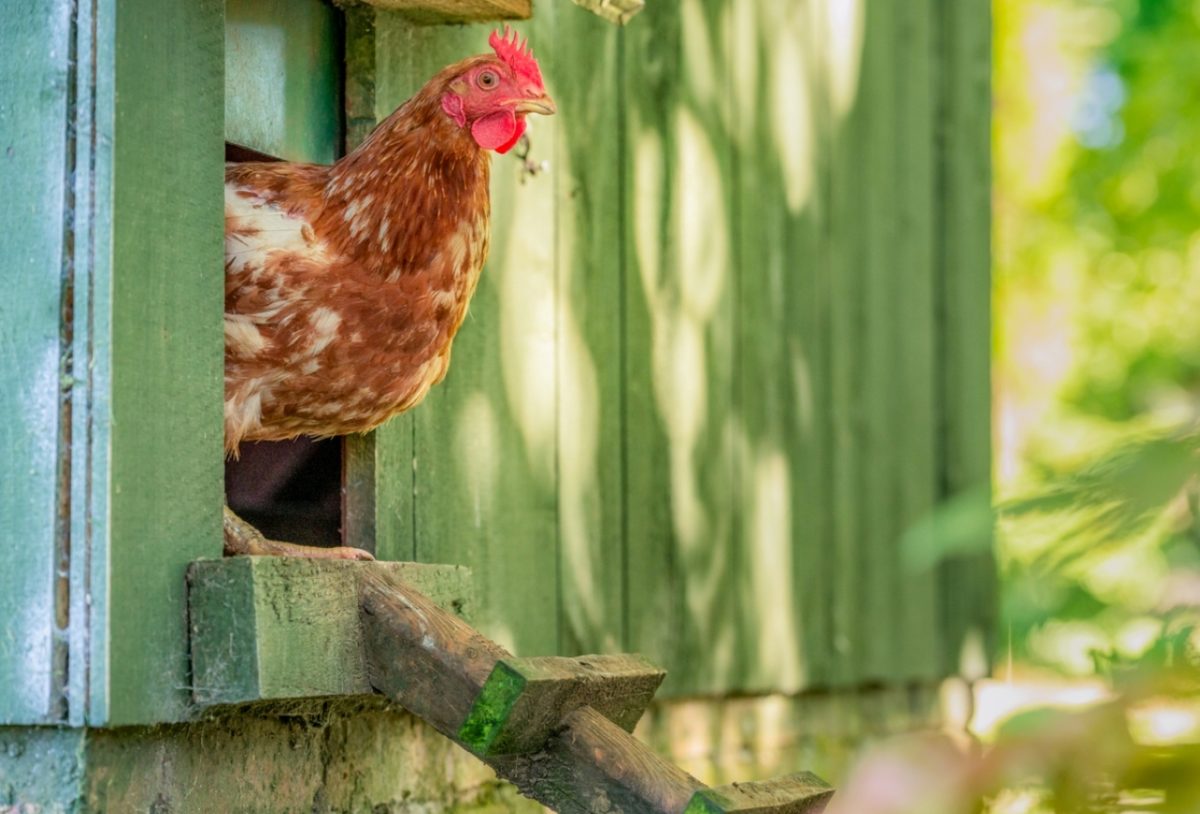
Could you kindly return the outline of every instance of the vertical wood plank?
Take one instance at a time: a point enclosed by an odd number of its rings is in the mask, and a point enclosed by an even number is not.
[[[70,194],[69,182],[73,145],[68,137],[72,99],[72,3],[52,0],[26,0],[6,14],[5,47],[0,50],[0,75],[5,76],[5,104],[0,106],[0,184],[9,200],[0,210],[0,233],[4,251],[8,294],[0,302],[0,412],[0,447],[6,454],[0,481],[0,526],[5,560],[0,579],[0,723],[35,723],[54,718],[62,677],[54,675],[55,628],[64,621],[56,615],[55,589],[60,441],[60,398],[67,371],[59,330],[64,276],[69,274]]]
[[[416,559],[423,561],[470,564],[476,574],[485,631],[519,653],[555,653],[558,646],[558,567],[556,478],[555,247],[553,180],[543,175],[522,184],[521,164],[511,155],[492,161],[492,253],[472,303],[470,315],[456,339],[449,375],[412,414],[411,487],[400,477],[394,486],[380,485],[378,489],[411,488]],[[394,13],[379,12],[375,17],[376,107],[379,118],[391,112],[442,66],[486,50],[491,25],[417,27]],[[526,32],[539,58],[553,51],[554,10],[546,6]],[[532,116],[529,129],[535,161],[553,156],[557,123]],[[398,468],[403,449],[402,428],[388,425],[376,436],[377,454],[392,454]],[[554,95],[554,76],[547,71],[548,90]]]
[[[831,126],[828,219],[825,235],[829,272],[829,349],[830,451],[831,515],[832,650],[831,680],[840,685],[851,683],[860,675],[865,657],[860,631],[863,570],[872,567],[863,546],[864,526],[859,488],[865,463],[863,399],[864,283],[868,244],[864,226],[869,205],[864,157],[869,152],[870,99],[864,97],[865,17],[876,4],[847,4],[848,11],[835,9],[837,0],[827,0],[825,11]]]
[[[900,681],[940,678],[942,638],[931,633],[938,628],[939,589],[936,572],[914,572],[904,568],[898,545],[900,535],[928,515],[938,501],[937,435],[939,431],[935,297],[938,270],[934,249],[935,237],[946,232],[935,202],[938,156],[935,150],[937,114],[935,54],[933,38],[934,4],[927,0],[919,0],[896,7],[892,34],[896,135],[893,158],[896,167],[895,236],[903,273],[893,274],[884,283],[898,319],[892,320],[898,330],[889,365],[897,398],[890,433],[900,464],[889,489],[897,513],[888,546],[890,570],[893,576],[898,649],[888,654],[889,675]],[[979,335],[964,340],[987,343]]]
[[[187,711],[187,648],[184,569],[193,558],[220,555],[222,483],[222,310],[223,66],[223,3],[218,0],[116,0],[113,49],[101,55],[113,82],[112,173],[112,267],[112,283],[110,303],[97,300],[95,308],[111,307],[111,382],[96,381],[94,387],[111,390],[111,519],[107,539],[96,538],[91,556],[108,588],[103,604],[92,608],[101,637],[92,646],[104,650],[105,673],[92,673],[90,721],[109,725],[177,719]],[[104,348],[107,337],[95,336],[95,343]]]
[[[942,498],[969,492],[990,495],[990,217],[991,11],[985,0],[941,0],[937,3],[942,103],[940,152],[944,163],[940,179],[940,218],[943,229],[939,252],[940,272],[938,300],[942,412]],[[985,657],[992,652],[989,637],[995,630],[995,564],[990,550],[975,555],[954,557],[941,572],[943,633],[947,646],[945,670],[956,670],[962,665],[963,645],[969,636],[975,639],[974,650]]]
[[[904,575],[898,571],[896,486],[902,479],[922,476],[915,463],[898,456],[899,437],[893,433],[913,417],[902,415],[899,393],[906,387],[895,373],[894,350],[908,329],[909,314],[899,309],[892,283],[899,277],[909,286],[916,270],[899,248],[898,210],[903,193],[898,187],[900,162],[906,159],[895,149],[907,122],[899,122],[896,80],[899,15],[893,2],[867,3],[858,104],[864,174],[859,179],[861,237],[865,247],[859,287],[852,296],[861,297],[861,355],[851,375],[862,379],[856,400],[862,419],[855,429],[858,485],[856,510],[861,517],[857,569],[847,561],[840,567],[857,570],[857,596],[853,640],[860,661],[854,677],[859,681],[886,682],[891,678],[903,646],[897,611],[905,594]],[[927,210],[913,216],[924,220],[932,214]]]
[[[657,294],[668,263],[674,262],[670,201],[667,192],[675,178],[669,158],[677,147],[670,121],[679,102],[680,31],[677,12],[665,3],[649,5],[640,15],[636,25],[621,29],[620,49],[623,161],[623,330],[625,341],[622,356],[626,419],[623,446],[626,519],[625,537],[626,569],[625,625],[630,647],[669,670],[664,693],[679,686],[684,608],[673,518],[675,497],[671,487],[672,465],[669,436],[658,409],[659,388],[672,395],[669,381],[656,382],[654,360]],[[694,400],[694,392],[680,396]]]
[[[733,453],[737,431],[733,413],[733,319],[736,288],[732,274],[731,149],[724,75],[720,69],[724,47],[723,3],[686,0],[676,8],[648,8],[628,31],[625,57],[627,130],[632,177],[627,181],[629,236],[633,246],[627,256],[628,414],[629,596],[633,646],[668,666],[667,692],[713,692],[729,685],[738,667],[739,654],[735,571]]]
[[[813,494],[820,484],[819,432],[813,424],[813,378],[817,349],[817,315],[813,307],[818,231],[818,113],[814,97],[814,53],[810,3],[793,0],[784,8],[761,1],[735,4],[728,60],[735,140],[737,320],[737,409],[744,435],[739,445],[739,600],[744,606],[739,637],[743,644],[738,688],[744,691],[797,691],[810,679],[812,649],[825,639],[813,593],[824,580],[817,564],[824,546],[818,526],[826,505]]]
[[[811,245],[801,258],[808,272],[801,279],[807,284],[796,292],[801,301],[797,311],[804,321],[805,372],[798,376],[797,399],[809,398],[808,412],[802,414],[804,444],[796,449],[806,457],[802,481],[803,497],[796,510],[802,514],[793,525],[798,543],[803,540],[802,556],[797,557],[797,585],[805,621],[806,687],[832,687],[838,655],[834,635],[833,528],[833,455],[832,350],[833,257],[827,236],[833,219],[832,206],[834,121],[833,110],[833,61],[831,57],[827,0],[810,0],[804,22],[812,52],[807,64],[812,77],[809,86],[814,114],[815,165],[812,198],[815,227]]]
[[[321,0],[227,0],[225,34],[225,131],[227,140],[288,160],[329,164],[337,158],[341,143],[341,114],[337,102],[341,77],[338,11]]]
[[[623,144],[620,135],[618,28],[584,10],[565,6],[559,13],[551,60],[542,66],[552,79],[559,110],[559,142],[550,171],[555,187],[558,236],[557,277],[558,485],[562,632],[561,651],[568,654],[608,652],[624,649],[625,518],[622,442],[624,423],[622,262],[621,175]]]
[[[413,415],[407,412],[372,433],[348,436],[343,442],[342,529],[343,544],[371,551],[379,560],[408,561],[417,559],[414,525]],[[350,7],[345,10],[345,55],[344,114],[346,123],[345,150],[351,151],[368,135],[378,121],[392,111],[378,109],[376,105],[377,43],[374,8]]]

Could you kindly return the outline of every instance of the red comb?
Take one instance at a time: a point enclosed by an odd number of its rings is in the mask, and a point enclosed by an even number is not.
[[[516,31],[511,31],[509,26],[505,25],[503,33],[499,31],[493,31],[489,38],[489,43],[498,57],[506,63],[513,72],[534,83],[537,88],[544,91],[544,85],[538,64],[527,42],[520,40]]]

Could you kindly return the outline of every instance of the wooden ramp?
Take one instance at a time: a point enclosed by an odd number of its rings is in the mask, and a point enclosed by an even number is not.
[[[769,781],[710,788],[656,754],[630,734],[666,674],[637,655],[518,658],[480,634],[447,606],[447,567],[381,563],[302,563],[272,558],[233,558],[195,563],[189,573],[193,661],[196,701],[208,704],[326,692],[322,686],[302,686],[304,670],[286,659],[288,640],[320,638],[328,650],[348,654],[341,683],[384,694],[481,759],[526,795],[563,814],[718,814],[726,812],[797,814],[822,811],[834,791],[813,774],[801,773]],[[413,586],[415,582],[438,597],[439,603]],[[296,605],[281,605],[280,598],[294,596]]]

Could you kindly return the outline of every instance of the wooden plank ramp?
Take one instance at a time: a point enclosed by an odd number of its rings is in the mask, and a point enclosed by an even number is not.
[[[808,772],[762,783],[735,784],[712,789],[662,758],[630,733],[666,673],[636,656],[588,656],[576,658],[518,659],[390,573],[369,567],[360,569],[359,600],[368,676],[373,689],[391,698],[482,759],[524,794],[559,812],[699,813],[742,812],[793,814],[822,811],[833,792],[823,781]]]
[[[559,812],[630,814],[799,814],[822,811],[833,789],[811,774],[801,773],[776,780],[711,788],[667,761],[630,734],[667,674],[638,655],[520,658],[478,632],[465,618],[472,603],[469,570],[459,566],[388,562],[347,562],[265,557],[236,557],[193,562],[188,577],[194,703],[199,709],[225,704],[376,692],[385,695],[482,760],[524,794]]]

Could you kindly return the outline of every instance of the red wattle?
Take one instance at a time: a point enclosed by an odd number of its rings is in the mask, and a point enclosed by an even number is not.
[[[515,114],[511,111],[500,111],[476,120],[471,126],[471,132],[474,139],[481,148],[497,150],[503,152],[511,147],[520,136],[522,129],[523,122],[519,123]]]
[[[501,146],[496,148],[496,152],[500,154],[505,154],[519,141],[526,128],[526,122],[523,116],[516,119],[516,126],[510,140]]]

